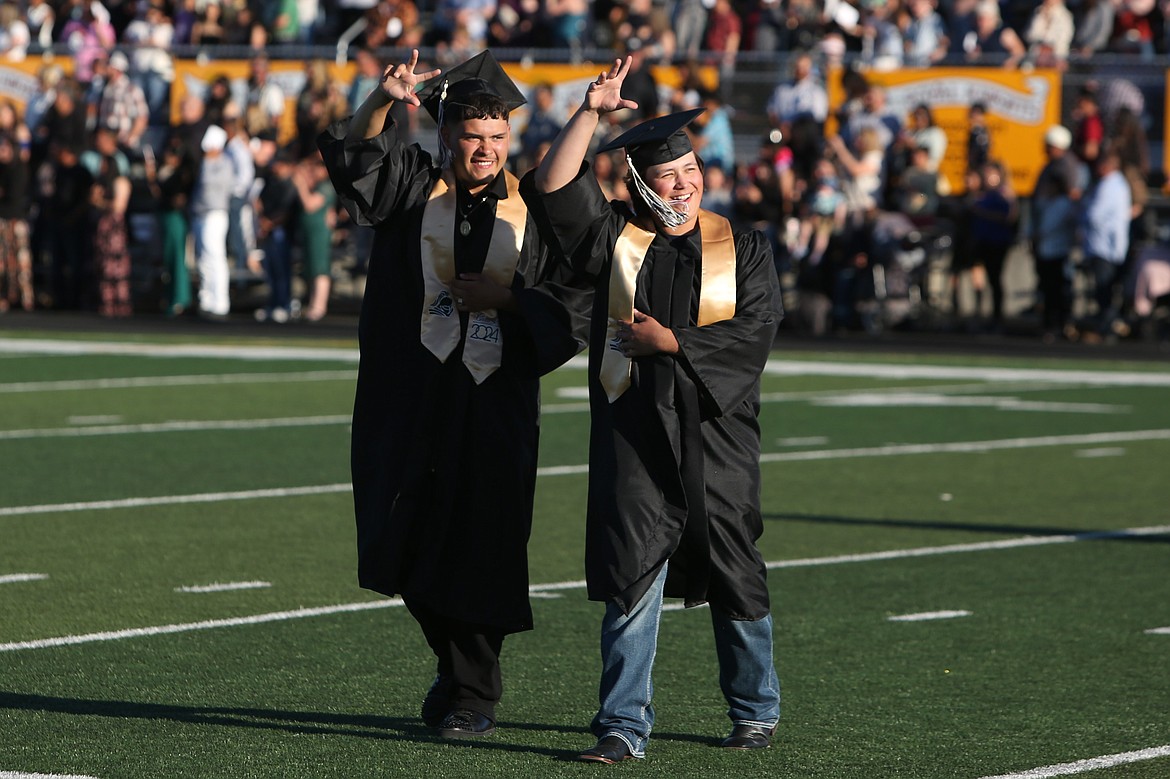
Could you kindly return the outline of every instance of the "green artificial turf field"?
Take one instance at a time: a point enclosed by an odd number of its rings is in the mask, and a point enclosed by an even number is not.
[[[571,758],[594,741],[587,728],[596,702],[598,605],[584,599],[582,551],[588,424],[582,366],[565,367],[545,380],[540,477],[530,555],[536,629],[505,642],[505,693],[497,735],[474,743],[445,744],[421,724],[417,708],[435,669],[428,649],[404,608],[356,587],[347,429],[356,367],[354,344],[304,341],[286,347],[242,341],[121,340],[70,334],[18,339],[0,335],[0,779],[47,775],[117,779],[197,777],[573,777],[609,773],[647,777],[793,777],[799,779],[924,779],[1085,775],[1091,779],[1166,779],[1170,770],[1170,366],[776,352],[762,386],[764,556],[769,562],[784,713],[772,750],[728,753],[713,746],[727,730],[706,609],[666,612],[654,679],[658,723],[645,760],[613,767],[577,764]]]

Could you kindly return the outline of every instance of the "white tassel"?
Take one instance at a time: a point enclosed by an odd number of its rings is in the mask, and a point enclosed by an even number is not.
[[[687,221],[689,215],[680,213],[675,210],[646,184],[638,173],[629,154],[627,152],[626,159],[636,189],[646,203],[663,224],[670,228],[679,227]]]

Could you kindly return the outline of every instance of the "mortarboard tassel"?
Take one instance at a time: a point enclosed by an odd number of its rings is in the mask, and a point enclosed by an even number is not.
[[[668,227],[672,228],[680,226],[686,222],[689,216],[688,214],[682,214],[675,210],[646,184],[638,173],[631,157],[627,152],[626,157],[627,164],[636,189],[640,195],[657,217]]]
[[[445,79],[442,84],[442,89],[439,99],[437,122],[439,160],[440,168],[445,168],[449,167],[454,156],[443,140],[442,129],[444,124],[445,106],[449,82]]]

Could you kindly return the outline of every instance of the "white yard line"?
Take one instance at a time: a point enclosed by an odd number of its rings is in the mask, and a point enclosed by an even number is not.
[[[401,599],[391,599],[344,604],[269,613],[249,616],[119,630],[0,644],[0,652],[40,649],[106,641],[181,633],[203,630],[278,622],[304,618],[393,607],[403,605]]]
[[[761,455],[760,463],[768,463],[955,453],[977,453],[1054,446],[1078,446],[1136,441],[1170,440],[1170,429],[1055,436],[930,444],[911,444],[849,449],[833,449],[768,453]],[[109,500],[9,507],[0,507],[0,517],[144,507],[151,506],[277,498],[345,492],[351,490],[348,482],[339,484],[210,493],[173,496],[141,497]],[[589,466],[581,464],[538,468],[538,477],[549,477],[586,474]]]
[[[1099,414],[1126,413],[1132,410],[1130,406],[1100,403],[1084,403],[1041,401],[1026,401],[1010,396],[948,395],[932,391],[917,391],[904,389],[898,392],[883,392],[861,391],[814,399],[812,405],[828,407],[868,408],[919,407],[944,408],[991,408],[996,410],[1062,413],[1092,413]]]
[[[975,380],[990,383],[1028,381],[1118,386],[1170,387],[1170,373],[1159,372],[1071,370],[922,365],[801,361],[770,359],[765,369],[766,374],[776,376],[827,376],[896,379]]]
[[[333,371],[232,373],[226,374],[156,376],[4,383],[0,383],[0,394],[34,393],[61,391],[88,391],[106,389],[125,389],[194,386],[330,381],[353,381],[356,377],[356,370],[334,370]]]
[[[589,411],[589,404],[587,403],[568,403],[546,404],[542,405],[541,410],[541,415],[560,413],[580,413]]]
[[[985,551],[1001,550],[1072,543],[1087,540],[1170,534],[1170,525],[1163,525],[1114,531],[1098,531],[1090,533],[1043,536],[1027,536],[993,541],[968,543],[910,549],[839,555],[819,558],[805,558],[765,563],[769,569],[797,568],[899,559]]]
[[[1078,458],[1089,459],[1108,457],[1124,456],[1127,450],[1123,447],[1100,447],[1102,448],[1085,449],[1074,452],[1074,456]]]
[[[922,454],[973,453],[1055,446],[1080,446],[1138,441],[1170,440],[1170,429],[1125,431],[1057,436],[1046,436],[966,442],[953,442],[930,444],[905,444],[847,449],[834,449],[769,453],[761,454],[760,463],[826,460],[871,457],[900,456]]]
[[[23,573],[19,574],[14,574],[0,575],[0,584],[17,583],[37,581],[41,581],[49,578],[48,574],[30,573]]]
[[[663,603],[662,610],[664,612],[677,612],[686,611],[687,607],[685,603],[676,601]],[[699,608],[709,608],[709,604],[704,603],[691,607],[692,609]]]
[[[776,445],[784,447],[821,446],[829,443],[830,439],[826,436],[807,436],[803,437],[789,437],[777,439]]]
[[[928,621],[959,618],[964,617],[971,616],[972,612],[965,610],[939,610],[941,611],[924,612],[892,616],[887,618],[888,621],[897,622],[911,622]]]
[[[326,415],[285,418],[232,420],[175,420],[157,423],[76,426],[63,428],[40,428],[0,431],[0,440],[17,440],[51,438],[64,438],[182,432],[253,430],[297,427],[349,425],[353,418],[349,415]]]
[[[242,617],[119,630],[0,644],[0,653],[67,646],[81,644],[258,624],[402,606],[402,599],[395,598],[268,613]],[[981,544],[964,544],[897,550],[868,554],[769,562],[768,569],[807,567],[914,558],[935,555],[995,550],[1094,540],[1170,533],[1170,525],[1165,526],[1133,528],[1116,531],[1045,537],[1025,537]],[[586,581],[570,581],[531,585],[529,589],[533,594],[585,588]]]
[[[78,426],[87,425],[105,425],[118,424],[122,423],[124,418],[120,415],[82,415],[80,416],[69,416],[66,421],[70,425]]]
[[[133,342],[114,342],[0,338],[0,354],[75,355],[115,355],[172,358],[212,358],[254,360],[319,360],[357,363],[358,358],[357,348],[300,347],[278,346],[137,343]]]
[[[1048,779],[1052,777],[1073,775],[1120,765],[1161,758],[1170,757],[1170,744],[1157,747],[1096,757],[1069,763],[1058,764],[1027,770],[1022,772],[985,777],[981,779]]]
[[[0,779],[96,779],[95,777],[84,775],[73,775],[33,773],[10,771],[0,771]]]
[[[263,581],[249,581],[247,582],[215,583],[207,585],[185,586],[175,588],[175,592],[201,594],[245,590],[271,588],[271,583]]]
[[[352,419],[349,414],[283,418],[232,420],[170,420],[165,422],[129,424],[84,424],[71,418],[72,426],[61,428],[39,428],[0,430],[0,440],[26,440],[48,438],[63,438],[184,432],[269,429],[308,426],[350,425]],[[1012,398],[1000,398],[988,403],[978,402],[970,404],[960,401],[953,404],[933,402],[925,405],[986,406],[1002,410],[1019,410],[1076,413],[1116,413],[1127,411],[1128,407],[1103,404],[1045,403],[1024,403]],[[543,407],[543,414],[588,412],[588,404],[554,404]],[[847,396],[836,395],[825,405],[851,405]],[[810,443],[823,442],[824,439],[811,438]],[[780,439],[788,442],[781,445],[792,446],[791,439]],[[98,420],[102,418],[80,418],[81,421]],[[890,405],[918,405],[909,402]]]
[[[338,493],[352,491],[351,483],[284,488],[169,496],[144,497],[56,504],[48,504],[20,507],[0,507],[0,517],[30,515],[51,513],[89,511],[169,505],[212,503],[225,501],[279,498]]]
[[[1099,385],[1170,386],[1170,372],[1109,371],[1005,368],[976,366],[909,365],[899,364],[857,363],[771,358],[764,371],[770,375],[793,376],[825,376],[902,379],[960,380],[987,383],[1031,381]],[[0,354],[95,355],[127,355],[153,357],[204,357],[249,360],[313,360],[357,363],[357,348],[143,343],[0,338]],[[581,369],[587,367],[587,357],[581,354],[566,363],[566,368]]]

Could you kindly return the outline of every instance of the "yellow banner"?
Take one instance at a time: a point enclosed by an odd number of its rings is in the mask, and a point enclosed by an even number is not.
[[[504,70],[516,83],[519,90],[529,98],[537,85],[548,82],[553,88],[555,104],[566,120],[581,102],[589,82],[595,79],[602,70],[609,67],[596,64],[502,63]],[[252,66],[248,60],[220,60],[203,63],[195,60],[175,60],[175,79],[171,92],[171,122],[178,122],[181,100],[190,92],[201,96],[212,81],[223,74],[231,80],[232,94],[244,105]],[[281,141],[286,142],[295,136],[295,102],[306,81],[306,62],[270,59],[269,64],[269,78],[281,88],[286,100],[280,135]],[[344,85],[343,92],[347,92],[357,71],[352,62],[340,67],[331,61],[329,65],[331,77]],[[652,72],[661,90],[669,91],[678,85],[678,69],[654,67]],[[713,67],[703,67],[698,74],[704,84],[711,88],[718,84],[718,69]],[[512,127],[521,129],[527,125],[529,105],[512,112]]]
[[[1059,73],[1053,70],[1011,71],[998,68],[939,68],[865,73],[866,81],[886,88],[889,110],[905,124],[915,105],[924,104],[930,107],[936,123],[945,131],[948,141],[945,157],[940,169],[954,192],[963,192],[969,124],[967,117],[970,104],[981,102],[987,107],[987,123],[991,140],[991,158],[1001,160],[1009,172],[1013,187],[1018,194],[1030,194],[1045,162],[1043,136],[1049,126],[1060,123],[1061,85]],[[835,112],[844,101],[839,71],[830,74],[828,89],[831,109]]]
[[[1166,75],[1165,98],[1165,109],[1163,125],[1163,171],[1167,174],[1166,181],[1163,186],[1163,192],[1170,194],[1170,70],[1166,70]]]
[[[252,63],[248,59],[215,60],[175,59],[175,76],[170,95],[170,121],[179,123],[181,101],[189,94],[203,96],[212,82],[222,75],[230,80],[232,96],[241,106],[245,106]],[[595,64],[531,64],[509,63],[502,66],[527,98],[541,82],[552,85],[557,105],[563,109],[565,121],[580,103],[589,82],[596,78],[603,66]],[[60,66],[66,74],[72,74],[74,67],[73,57],[44,58],[0,63],[0,99],[12,102],[22,114],[28,103],[39,90],[38,73],[49,64]],[[306,62],[270,59],[269,64],[269,79],[279,86],[285,97],[286,109],[282,117],[280,136],[282,143],[295,137],[295,104],[306,82]],[[330,60],[328,67],[331,77],[347,91],[357,73],[353,62],[340,67]],[[651,69],[664,96],[678,84],[678,69],[658,67]],[[718,69],[706,66],[698,73],[704,84],[713,88],[718,84]],[[512,113],[513,127],[522,128],[527,124],[528,105]]]
[[[45,68],[51,66],[59,67],[67,75],[72,74],[75,65],[71,57],[51,57],[30,59],[17,62],[4,61],[0,66],[0,100],[11,102],[22,116],[29,102],[39,91],[39,74]]]

